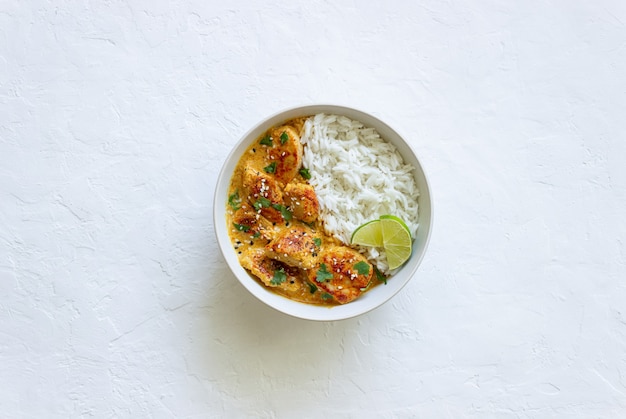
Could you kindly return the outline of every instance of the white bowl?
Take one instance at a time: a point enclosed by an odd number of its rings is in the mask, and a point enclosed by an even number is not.
[[[432,222],[432,209],[430,192],[426,176],[416,156],[411,148],[399,134],[385,123],[377,118],[364,112],[347,107],[332,105],[311,105],[284,110],[261,121],[246,133],[227,157],[218,178],[214,201],[214,226],[221,251],[229,267],[240,282],[247,290],[264,303],[279,311],[298,318],[321,321],[332,321],[355,317],[378,307],[389,300],[405,286],[415,273],[424,256],[430,237]],[[412,164],[415,169],[414,175],[420,192],[419,201],[419,228],[413,244],[413,251],[409,260],[384,284],[378,285],[350,303],[331,307],[311,305],[294,301],[274,293],[258,282],[240,265],[236,252],[231,243],[226,222],[226,214],[229,184],[236,165],[246,149],[268,129],[287,120],[297,117],[318,114],[316,113],[338,114],[361,122],[366,126],[375,128],[385,140],[395,145],[406,163]]]

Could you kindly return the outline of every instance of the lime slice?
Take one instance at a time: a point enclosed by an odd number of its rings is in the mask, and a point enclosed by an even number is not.
[[[406,230],[410,234],[411,233],[409,228],[404,221],[400,218],[396,216],[392,215],[382,215],[381,214],[380,219],[391,219],[396,221],[402,225]]]
[[[378,247],[382,247],[384,243],[380,220],[374,220],[366,223],[358,227],[353,233],[351,239],[351,243],[366,246]]]
[[[396,217],[390,216],[380,216],[380,223],[383,239],[383,246],[386,252],[387,261],[389,265],[390,270],[396,269],[407,261],[411,255],[412,249],[412,242],[411,235],[405,223]]]

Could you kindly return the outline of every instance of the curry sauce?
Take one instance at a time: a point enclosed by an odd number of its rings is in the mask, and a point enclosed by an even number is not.
[[[306,118],[296,118],[270,129],[257,139],[243,154],[234,170],[229,188],[227,215],[230,239],[242,266],[261,284],[275,292],[296,301],[321,305],[332,305],[348,303],[358,297],[370,287],[375,268],[363,255],[324,232],[323,223],[319,216],[319,203],[313,187],[309,183],[310,173],[302,165],[303,146],[300,141],[300,133]]]

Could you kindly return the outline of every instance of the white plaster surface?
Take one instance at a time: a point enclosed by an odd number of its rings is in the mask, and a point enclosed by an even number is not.
[[[622,1],[304,1],[76,1],[2,0],[0,8],[0,418],[202,418],[207,417],[338,418],[622,418],[626,415],[626,3]],[[408,137],[431,180],[435,222],[430,248],[414,280],[388,304],[362,317],[334,323],[306,322],[275,312],[247,294],[228,270],[216,244],[211,217],[215,184],[221,163],[240,136],[258,120],[285,107],[311,103],[337,103],[362,109],[383,119]]]

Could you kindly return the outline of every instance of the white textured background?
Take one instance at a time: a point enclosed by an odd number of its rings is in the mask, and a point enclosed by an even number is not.
[[[626,416],[626,8],[624,1],[429,1],[413,2],[303,1],[35,1],[1,0],[0,17],[0,416],[9,418],[76,417],[172,418],[234,417],[621,418]],[[238,137],[261,118],[289,106],[327,101],[359,108],[382,118],[408,136],[433,184],[435,227],[428,254],[414,279],[392,302],[360,318],[328,324],[291,319],[268,308],[246,293],[229,272],[216,245],[211,216],[215,184],[221,164]]]

